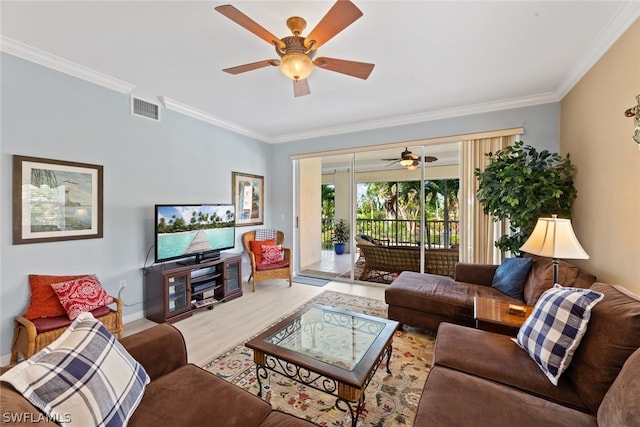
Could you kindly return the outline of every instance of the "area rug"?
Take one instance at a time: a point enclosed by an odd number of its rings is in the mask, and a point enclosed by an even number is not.
[[[407,327],[402,331],[395,331],[391,362],[390,366],[392,373],[388,375],[384,366],[380,366],[366,389],[364,406],[358,421],[358,426],[411,426],[415,417],[417,405],[431,365],[435,336],[429,332]],[[263,385],[263,398],[275,408],[311,421],[321,426],[329,426],[342,427],[351,425],[351,416],[335,407],[335,397],[308,387],[270,371],[269,378]],[[228,381],[237,385],[255,395],[259,392],[252,350],[241,344],[223,353],[204,365],[205,369]],[[387,317],[387,306],[383,301],[330,291],[325,291],[307,304],[316,303],[385,318]]]
[[[373,271],[369,273],[367,277],[363,279],[359,279],[364,270],[364,261],[360,261],[362,262],[357,262],[354,266],[354,279],[359,280],[373,282],[377,283],[390,284],[399,275],[396,273],[392,273]],[[337,277],[350,279],[350,271],[348,271]]]

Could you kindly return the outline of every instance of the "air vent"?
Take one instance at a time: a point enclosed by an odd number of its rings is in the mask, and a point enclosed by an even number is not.
[[[132,114],[152,120],[156,121],[160,120],[159,116],[160,110],[159,105],[136,97],[132,97],[132,104],[131,106],[132,110]]]

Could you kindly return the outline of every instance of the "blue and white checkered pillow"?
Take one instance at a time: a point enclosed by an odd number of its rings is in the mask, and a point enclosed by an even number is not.
[[[30,358],[22,362],[1,376],[0,380],[8,382],[32,404],[41,410],[48,418],[64,426],[125,426],[142,398],[149,377],[140,364],[128,354],[126,350],[106,328],[88,312],[82,312],[58,339]]]
[[[276,235],[276,230],[272,228],[265,228],[261,229],[256,229],[255,232],[255,240],[257,241],[270,240],[275,239]]]
[[[539,366],[551,382],[556,385],[561,374],[566,370],[570,363],[574,353],[586,331],[592,308],[605,296],[601,293],[587,289],[563,287],[557,284],[552,288],[546,291],[540,296],[531,314],[524,322],[517,335],[517,342]]]

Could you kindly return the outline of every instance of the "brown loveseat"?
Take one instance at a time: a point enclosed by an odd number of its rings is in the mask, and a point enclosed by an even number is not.
[[[130,354],[143,365],[151,380],[147,386],[141,402],[134,413],[128,425],[133,427],[138,426],[221,426],[310,427],[316,425],[302,419],[272,409],[270,404],[242,389],[192,364],[187,364],[187,355],[184,340],[180,332],[168,324],[161,324],[142,332],[123,338],[121,342]],[[3,414],[20,414],[20,420],[32,420],[35,426],[57,426],[39,419],[39,411],[34,407],[8,384],[1,383],[0,401]],[[31,423],[12,423],[11,425],[31,425]]]
[[[524,304],[533,306],[543,292],[553,286],[553,268],[551,259],[532,255],[532,266],[524,286],[524,301],[515,299],[491,287],[493,277],[498,265],[459,263],[455,265],[455,278],[430,274],[424,274],[407,271],[401,273],[385,291],[385,300],[388,305],[388,318],[404,324],[436,331],[441,322],[447,322],[470,326],[474,326],[473,309],[475,296],[504,300],[516,304]],[[596,280],[594,276],[565,261],[560,261],[558,281],[564,286],[587,288]]]
[[[637,377],[640,366],[640,299],[622,288],[602,283],[594,283],[590,289],[604,293],[604,298],[593,308],[586,332],[567,370],[561,376],[557,386],[552,385],[533,360],[507,336],[447,323],[441,324],[438,330],[432,367],[423,390],[414,427],[462,426],[466,425],[494,427],[511,426],[525,427],[580,426],[627,427],[640,425],[640,382]]]

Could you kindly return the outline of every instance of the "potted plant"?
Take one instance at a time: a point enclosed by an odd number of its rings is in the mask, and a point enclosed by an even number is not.
[[[344,254],[346,246],[346,243],[349,239],[349,228],[347,223],[341,218],[334,226],[334,233],[333,237],[335,253],[339,255]]]
[[[495,242],[495,246],[504,252],[510,251],[515,255],[519,255],[519,250],[531,233],[539,217],[550,217],[553,213],[565,218],[570,218],[572,205],[577,195],[577,191],[574,186],[572,176],[574,169],[568,155],[564,157],[546,150],[538,152],[532,146],[525,146],[521,140],[502,150],[485,154],[492,162],[482,171],[476,167],[475,174],[479,181],[478,199],[483,206],[483,211],[493,216],[496,221],[509,219],[510,233],[502,236]]]

